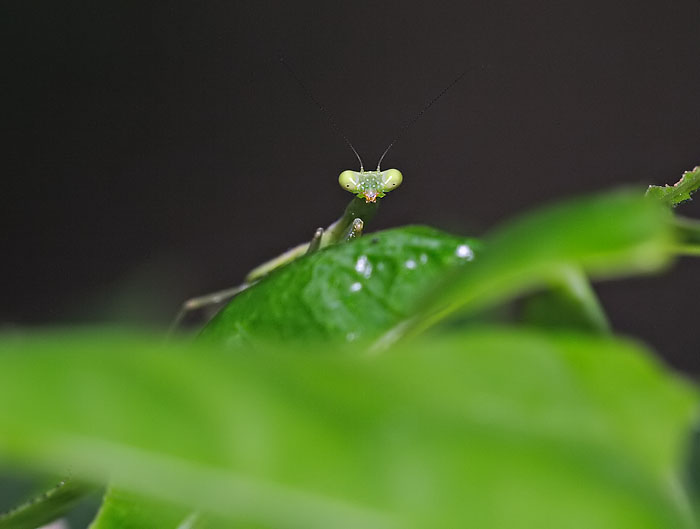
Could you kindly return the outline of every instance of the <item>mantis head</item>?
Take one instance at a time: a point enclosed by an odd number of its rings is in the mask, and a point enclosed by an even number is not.
[[[355,171],[347,170],[342,172],[339,177],[339,183],[342,188],[355,194],[359,198],[364,198],[367,203],[372,202],[376,202],[376,199],[384,197],[387,192],[391,191],[400,185],[402,181],[402,173],[396,169],[389,169],[384,171]]]

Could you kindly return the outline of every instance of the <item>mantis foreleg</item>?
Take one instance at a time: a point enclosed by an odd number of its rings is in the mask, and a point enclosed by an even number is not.
[[[368,203],[358,198],[354,198],[346,208],[344,213],[340,218],[325,229],[319,227],[315,232],[310,242],[303,243],[256,267],[246,276],[245,282],[240,285],[189,299],[184,303],[170,327],[171,332],[177,329],[187,315],[191,312],[223,303],[237,295],[274,270],[308,253],[312,253],[321,248],[356,238],[361,236],[365,221],[371,219],[377,211],[378,203]]]
[[[353,228],[355,220],[359,220],[363,223],[369,221],[376,213],[378,203],[368,203],[364,200],[356,197],[349,203],[341,217],[324,230],[318,228],[311,242],[301,244],[266,262],[253,269],[246,277],[246,282],[251,283],[263,277],[283,265],[311,251],[342,242],[347,239],[348,231]],[[353,229],[356,233],[352,238],[358,236],[362,230],[361,225],[358,231],[357,226]]]

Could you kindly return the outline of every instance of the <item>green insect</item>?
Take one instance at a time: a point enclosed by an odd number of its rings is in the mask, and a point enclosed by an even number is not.
[[[244,283],[238,286],[193,298],[185,302],[171,326],[171,330],[177,328],[185,316],[190,312],[211,306],[219,305],[246,289],[273,271],[304,255],[331,245],[349,241],[361,236],[365,225],[375,214],[379,204],[378,200],[401,185],[404,175],[397,169],[381,170],[381,163],[391,148],[415,121],[467,73],[463,72],[425,106],[412,120],[405,124],[403,128],[382,154],[375,171],[366,171],[359,153],[338,127],[329,112],[317,100],[301,79],[282,57],[280,62],[322,112],[327,116],[331,125],[343,138],[358,159],[360,166],[360,171],[346,170],[340,173],[338,180],[342,188],[356,195],[347,206],[342,216],[326,228],[318,228],[309,242],[301,243],[278,256],[256,267],[246,275]]]

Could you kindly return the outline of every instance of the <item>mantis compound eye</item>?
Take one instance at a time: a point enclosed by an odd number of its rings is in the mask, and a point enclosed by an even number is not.
[[[390,169],[383,172],[383,178],[382,182],[383,190],[386,192],[390,191],[396,188],[401,184],[403,179],[402,174],[399,170],[395,169]]]
[[[342,188],[353,193],[357,191],[359,173],[349,170],[347,170],[342,172],[339,176],[339,183]]]

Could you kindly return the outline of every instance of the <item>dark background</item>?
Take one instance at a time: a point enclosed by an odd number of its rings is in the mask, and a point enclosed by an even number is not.
[[[247,270],[336,219],[350,197],[336,185],[339,172],[358,168],[354,156],[275,58],[281,52],[333,115],[371,167],[405,122],[464,69],[468,74],[397,143],[382,165],[402,169],[405,185],[386,200],[372,229],[420,222],[475,236],[513,215],[557,198],[620,186],[671,183],[700,162],[700,8],[698,0],[659,1],[643,0],[510,1],[486,0],[478,2],[74,2],[17,2],[4,9],[3,120],[10,139],[4,142],[2,193],[3,228],[1,320],[6,326],[111,321],[166,324],[184,298],[239,283]],[[696,373],[700,368],[697,298],[700,291],[700,260],[682,259],[664,275],[597,285],[616,329],[645,339],[675,366]],[[700,218],[698,200],[680,211]]]

